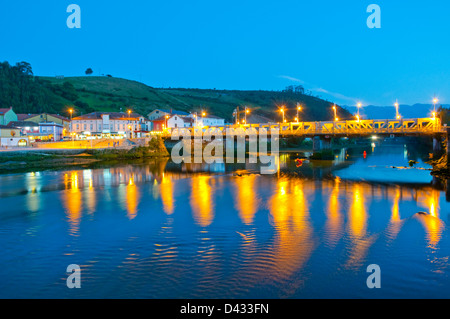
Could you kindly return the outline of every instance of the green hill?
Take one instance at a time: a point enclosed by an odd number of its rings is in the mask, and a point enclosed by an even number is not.
[[[288,110],[287,117],[291,119],[296,116],[296,103],[302,103],[303,110],[300,115],[303,120],[332,120],[334,116],[331,103],[312,96],[290,92],[272,91],[253,91],[198,89],[170,88],[153,88],[138,82],[124,79],[108,77],[72,77],[63,79],[45,78],[50,83],[61,86],[65,83],[70,83],[75,89],[81,102],[76,104],[80,112],[96,110],[103,111],[116,111],[130,109],[146,115],[151,111],[157,108],[169,109],[171,108],[187,112],[205,110],[209,113],[225,118],[230,121],[232,120],[232,112],[238,106],[248,106],[256,113],[275,120],[280,120],[281,116],[277,111],[280,105],[285,105]],[[339,118],[348,118],[352,115],[347,111],[338,107]]]
[[[251,108],[253,114],[258,114],[277,121],[281,121],[281,114],[278,110],[279,106],[285,105],[287,109],[286,116],[288,120],[292,120],[296,115],[296,102],[301,103],[303,108],[300,117],[303,121],[317,120],[332,120],[334,116],[331,103],[312,96],[293,92],[267,91],[218,90],[208,89],[162,88],[154,88],[135,81],[107,76],[103,77],[90,76],[58,78],[54,77],[42,77],[34,76],[28,63],[22,62],[12,66],[5,62],[0,64],[0,107],[12,106],[17,113],[51,112],[68,116],[68,111],[71,107],[75,109],[74,116],[96,111],[124,111],[131,109],[136,112],[146,115],[156,108],[173,109],[190,112],[204,110],[210,114],[222,117],[232,122],[232,112],[238,106],[242,107],[247,106]],[[338,106],[338,118],[350,118],[351,114]]]

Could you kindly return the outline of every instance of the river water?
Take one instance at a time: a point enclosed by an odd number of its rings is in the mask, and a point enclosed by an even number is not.
[[[281,154],[278,172],[273,175],[260,175],[258,164],[177,165],[167,160],[66,170],[4,175],[0,176],[0,298],[450,298],[449,259],[450,251],[449,228],[449,206],[442,183],[432,178],[428,166],[421,160],[427,156],[408,149],[405,145],[375,146],[364,155],[359,151],[338,151],[334,162],[308,162],[297,168],[295,160],[297,154]],[[67,289],[67,268],[71,263],[81,266],[81,289]],[[381,272],[381,289],[368,289],[366,282],[368,276],[367,267],[372,264],[379,265]],[[413,168],[407,168],[410,158],[419,161]]]

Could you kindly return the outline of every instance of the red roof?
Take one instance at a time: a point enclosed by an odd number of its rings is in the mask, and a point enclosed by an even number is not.
[[[0,108],[0,114],[4,114],[13,108],[10,108],[12,107],[8,108]]]
[[[167,120],[165,116],[162,116],[158,118],[153,120],[152,122],[162,122]]]

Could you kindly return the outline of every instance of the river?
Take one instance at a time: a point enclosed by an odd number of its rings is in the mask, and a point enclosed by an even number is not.
[[[448,222],[449,205],[442,183],[432,178],[424,154],[413,151],[404,145],[384,146],[374,145],[366,152],[340,150],[333,162],[305,162],[297,168],[296,153],[280,155],[278,174],[260,176],[258,164],[177,165],[167,160],[53,171],[0,175],[0,298],[450,298],[449,262],[450,246]],[[68,289],[66,267],[74,263],[81,267],[81,289]],[[372,264],[379,265],[381,272],[381,289],[368,289],[366,282],[368,276],[367,267]],[[419,162],[411,168],[407,165],[410,158]]]

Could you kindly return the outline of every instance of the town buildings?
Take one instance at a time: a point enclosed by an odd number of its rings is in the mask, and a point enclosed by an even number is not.
[[[121,112],[94,112],[73,118],[71,124],[70,133],[76,134],[78,138],[131,138],[142,137],[151,130],[151,124],[149,120],[143,116],[139,114],[131,112],[127,113]]]

